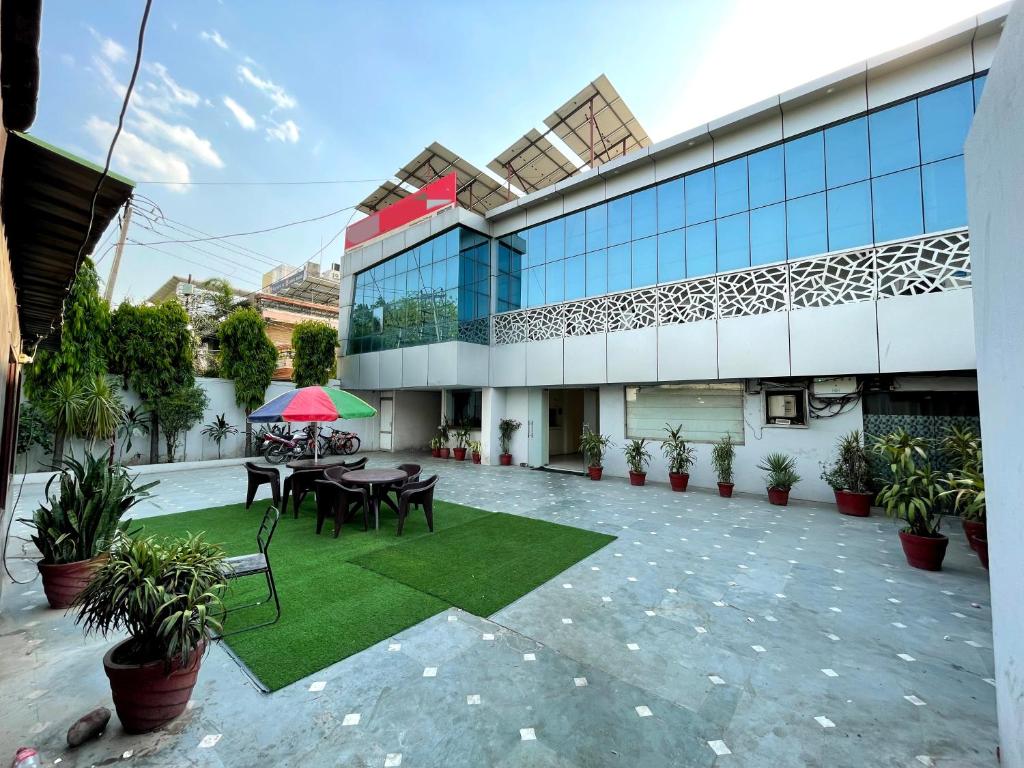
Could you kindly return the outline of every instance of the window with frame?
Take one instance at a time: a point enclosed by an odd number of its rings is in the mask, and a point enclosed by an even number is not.
[[[684,384],[645,386],[627,386],[625,392],[626,438],[664,439],[666,425],[682,426],[685,439],[694,442],[715,442],[728,433],[737,444],[744,442],[743,384],[734,382],[716,382],[704,384]]]
[[[472,429],[480,429],[482,412],[482,390],[453,390],[452,395],[452,414],[451,423],[455,425],[465,425]]]

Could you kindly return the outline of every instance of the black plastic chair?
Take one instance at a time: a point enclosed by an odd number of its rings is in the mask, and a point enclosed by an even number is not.
[[[274,506],[280,506],[281,495],[280,476],[279,469],[261,466],[253,462],[246,462],[245,466],[247,473],[248,485],[245,508],[249,509],[255,497],[256,489],[263,484],[270,484]]]
[[[435,487],[439,476],[435,475],[425,480],[420,480],[408,483],[402,487],[398,497],[398,518],[397,535],[401,537],[405,519],[408,515],[411,505],[417,505],[422,507],[427,521],[429,531],[433,533],[433,511],[432,506]]]
[[[332,464],[323,471],[326,478],[331,480],[340,481],[345,473],[363,469],[367,464],[368,460],[365,456],[355,461],[347,463]]]
[[[258,550],[256,553],[231,557],[225,560],[224,578],[228,581],[243,577],[264,574],[268,588],[268,596],[262,600],[225,610],[224,615],[225,623],[229,613],[261,605],[273,599],[276,611],[273,619],[238,629],[231,632],[221,632],[220,638],[276,623],[281,615],[281,607],[269,557],[269,548],[280,517],[279,510],[274,506],[269,506],[264,516],[256,538]]]
[[[407,477],[400,481],[396,482],[389,486],[388,492],[396,494],[394,502],[388,497],[388,503],[397,509],[397,501],[402,489],[409,483],[419,481],[422,469],[420,465],[412,463],[404,463],[397,466],[397,469],[406,472]]]
[[[294,470],[290,476],[285,479],[282,509],[286,511],[290,494],[293,498],[294,517],[298,518],[300,505],[307,494],[315,489],[315,482],[324,478],[324,468]]]
[[[317,508],[317,518],[316,533],[320,535],[325,519],[331,517],[334,521],[334,537],[338,538],[342,525],[346,518],[351,519],[351,514],[358,505],[362,506],[364,531],[368,531],[368,525],[370,502],[369,491],[365,488],[350,487],[329,478],[315,481],[315,492]]]

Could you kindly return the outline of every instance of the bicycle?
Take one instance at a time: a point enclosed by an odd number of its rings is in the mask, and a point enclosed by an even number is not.
[[[355,433],[346,431],[336,430],[330,427],[325,427],[324,430],[329,430],[326,435],[322,433],[321,440],[326,440],[326,447],[325,451],[335,455],[350,455],[355,454],[359,450],[361,443],[359,436]]]

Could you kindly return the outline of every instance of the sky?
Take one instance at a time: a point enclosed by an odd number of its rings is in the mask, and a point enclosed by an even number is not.
[[[480,2],[445,0],[372,4],[318,0],[154,0],[145,38],[143,63],[111,169],[136,180],[139,215],[134,215],[113,296],[142,302],[170,276],[222,277],[245,291],[260,288],[262,273],[281,263],[297,266],[312,259],[326,266],[341,261],[343,238],[334,239],[354,215],[351,208],[435,140],[481,168],[597,76],[605,73],[655,142],[863,59],[924,37],[997,4],[990,0],[740,0]],[[46,0],[43,12],[39,106],[31,133],[101,165],[104,160],[131,71],[144,3],[140,0]],[[203,243],[166,243],[195,237],[253,231],[310,218],[318,220],[272,232]],[[102,279],[108,275],[116,233],[111,227],[93,255]]]

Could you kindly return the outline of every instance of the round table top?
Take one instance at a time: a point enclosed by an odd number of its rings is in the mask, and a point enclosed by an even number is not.
[[[341,464],[354,460],[353,456],[320,456],[319,460],[315,461],[311,458],[305,459],[297,459],[289,462],[285,465],[291,469],[307,469],[324,468]]]
[[[355,470],[344,474],[341,481],[345,483],[364,484],[390,483],[405,479],[409,476],[405,471],[397,469],[365,469],[363,470]]]

